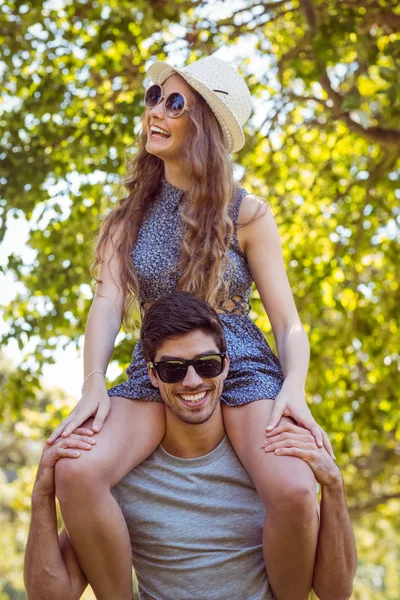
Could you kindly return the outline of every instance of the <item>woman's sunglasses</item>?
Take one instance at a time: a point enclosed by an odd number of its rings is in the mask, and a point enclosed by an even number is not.
[[[176,359],[170,359],[154,363],[149,361],[149,367],[156,371],[161,381],[168,384],[177,383],[183,380],[187,373],[189,365],[192,365],[199,376],[205,379],[213,378],[219,376],[222,372],[224,367],[225,353],[215,353],[201,356],[192,360]]]
[[[177,118],[181,116],[185,110],[188,111],[187,105],[187,101],[184,95],[179,92],[174,92],[165,97],[164,107],[164,111],[167,116],[171,118]],[[162,87],[156,83],[150,87],[146,92],[144,101],[147,108],[152,109],[161,102],[164,98]]]

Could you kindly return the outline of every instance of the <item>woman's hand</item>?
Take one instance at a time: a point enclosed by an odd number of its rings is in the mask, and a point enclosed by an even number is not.
[[[317,444],[320,448],[324,447],[335,461],[336,459],[330,442],[326,433],[316,422],[305,400],[305,394],[297,390],[293,392],[293,388],[289,389],[284,383],[281,391],[275,399],[274,406],[269,422],[266,428],[267,436],[279,423],[282,416],[291,417],[302,427],[309,430],[315,439]]]
[[[88,418],[94,416],[92,430],[96,433],[100,431],[110,411],[110,401],[104,381],[103,376],[100,381],[93,376],[86,384],[82,397],[66,419],[62,421],[48,439],[47,444],[51,445],[60,436],[64,438],[68,437],[76,428],[81,426]]]

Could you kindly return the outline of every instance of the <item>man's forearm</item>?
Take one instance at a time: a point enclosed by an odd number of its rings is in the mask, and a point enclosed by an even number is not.
[[[50,496],[38,496],[32,495],[32,517],[25,556],[24,573],[24,578],[27,594],[29,600],[55,600],[71,600],[72,588],[69,574],[63,559],[59,543],[55,502],[55,498]]]
[[[347,509],[343,481],[339,478],[329,486],[322,487],[322,494],[320,520],[320,526],[313,582],[313,589],[320,600],[347,600],[351,598],[353,582],[357,560],[357,555],[354,537]]]

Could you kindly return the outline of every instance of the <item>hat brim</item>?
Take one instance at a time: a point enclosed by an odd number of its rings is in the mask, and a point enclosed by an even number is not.
[[[165,62],[159,61],[149,66],[148,73],[153,83],[161,85],[173,74],[177,74],[180,76],[204,98],[217,118],[222,130],[224,139],[228,152],[235,152],[241,149],[244,144],[244,136],[243,131],[237,119],[233,113],[221,99],[215,91],[205,85],[199,80],[192,75],[172,66]]]

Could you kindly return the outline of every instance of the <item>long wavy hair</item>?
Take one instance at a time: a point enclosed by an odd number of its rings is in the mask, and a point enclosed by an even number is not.
[[[189,175],[190,187],[185,192],[185,202],[181,203],[181,215],[184,232],[179,261],[176,270],[178,277],[177,290],[190,292],[215,307],[224,302],[228,295],[228,284],[223,278],[229,261],[226,253],[233,235],[233,224],[228,212],[229,205],[237,189],[233,176],[233,165],[232,160],[224,145],[221,129],[215,116],[202,96],[191,88],[194,99],[189,112],[188,132],[181,150],[182,171]],[[164,161],[146,151],[147,135],[146,113],[143,114],[141,130],[137,140],[138,149],[133,158],[127,160],[127,175],[122,182],[126,190],[126,194],[111,211],[102,223],[95,250],[94,261],[91,267],[91,274],[97,283],[101,282],[95,275],[96,269],[104,260],[106,246],[112,241],[112,254],[117,251],[121,265],[119,281],[125,300],[123,320],[126,325],[130,323],[132,309],[139,296],[139,283],[131,258],[131,253],[144,216],[154,202],[164,175]]]

